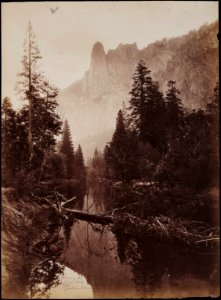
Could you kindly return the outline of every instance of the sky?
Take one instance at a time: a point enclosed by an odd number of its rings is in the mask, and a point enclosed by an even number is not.
[[[42,67],[50,82],[62,89],[66,87],[82,77],[89,67],[91,51],[95,42],[100,41],[103,45],[106,52],[110,49],[114,49],[121,43],[125,44],[136,42],[139,49],[145,48],[148,44],[166,37],[167,38],[183,35],[194,29],[198,29],[201,25],[212,22],[218,19],[218,1],[212,1],[100,1],[79,2],[74,1],[72,2],[22,2],[2,3],[2,98],[9,96],[15,104],[18,104],[14,91],[17,75],[22,69],[21,60],[28,21],[30,20],[37,37],[38,45],[43,56]],[[53,13],[51,9],[57,9]]]

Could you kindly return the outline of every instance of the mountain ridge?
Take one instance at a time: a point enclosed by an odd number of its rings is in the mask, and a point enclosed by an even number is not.
[[[129,99],[129,92],[131,88],[133,74],[137,64],[140,59],[144,60],[147,66],[151,71],[151,75],[153,79],[158,81],[162,92],[165,92],[168,80],[176,80],[178,89],[182,92],[180,96],[185,106],[192,109],[204,108],[208,102],[218,77],[218,42],[217,38],[218,28],[218,21],[211,24],[202,26],[197,30],[193,30],[182,36],[167,39],[167,38],[154,42],[139,50],[136,43],[128,44],[124,44],[120,43],[115,49],[110,49],[105,52],[103,44],[100,41],[95,43],[92,50],[90,66],[82,78],[66,88],[59,94],[58,101],[61,106],[66,113],[65,116],[68,119],[73,135],[78,142],[85,140],[86,136],[95,136],[114,129],[117,112],[121,107],[123,100],[126,104]],[[84,147],[88,157],[88,153],[86,142]],[[108,141],[104,141],[104,145]]]

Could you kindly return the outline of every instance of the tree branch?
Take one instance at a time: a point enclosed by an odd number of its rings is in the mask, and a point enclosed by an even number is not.
[[[10,210],[15,214],[20,216],[20,217],[24,218],[24,217],[23,213],[22,213],[16,209],[8,205],[3,204],[2,206]]]

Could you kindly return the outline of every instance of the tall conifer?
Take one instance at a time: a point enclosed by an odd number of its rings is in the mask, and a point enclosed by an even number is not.
[[[163,151],[165,148],[165,102],[162,93],[160,92],[158,83],[153,81],[150,75],[151,71],[147,69],[144,62],[141,60],[139,62],[134,75],[132,89],[130,93],[131,97],[129,103],[129,128],[136,133],[140,141],[144,142],[148,142],[154,147],[159,149]]]
[[[24,54],[22,60],[22,72],[18,74],[18,81],[16,87],[16,89],[24,103],[23,107],[19,112],[19,118],[21,123],[25,125],[21,134],[26,137],[26,143],[28,147],[27,155],[22,160],[29,160],[29,163],[34,164],[41,164],[47,149],[56,144],[55,136],[61,133],[61,127],[62,123],[59,116],[56,111],[57,104],[56,97],[58,93],[58,89],[49,83],[44,77],[39,64],[42,57],[39,49],[37,45],[36,38],[31,24],[29,21],[27,32],[27,38],[24,43]]]
[[[70,179],[74,177],[74,167],[75,159],[74,152],[74,148],[71,136],[70,128],[67,120],[65,120],[64,125],[63,133],[62,135],[62,139],[60,147],[60,152],[64,154],[66,156],[67,174],[67,178]]]

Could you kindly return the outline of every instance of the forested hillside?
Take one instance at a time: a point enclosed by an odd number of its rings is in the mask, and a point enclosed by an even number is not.
[[[129,97],[128,91],[131,87],[133,72],[139,60],[142,59],[151,71],[153,79],[158,81],[162,92],[166,92],[168,79],[176,81],[177,87],[181,92],[184,106],[192,109],[205,108],[213,91],[216,82],[218,77],[218,41],[217,37],[218,29],[218,22],[203,26],[198,30],[192,31],[183,36],[170,39],[164,39],[151,44],[143,49],[139,50],[136,44],[120,44],[116,49],[110,50],[105,53],[104,46],[99,42],[95,43],[92,50],[90,67],[82,79],[63,90],[59,94],[58,101],[62,109],[66,116],[70,121],[70,126],[76,137],[77,141],[84,142],[83,146],[87,156],[92,154],[93,149],[87,144],[93,144],[94,141],[103,131],[104,135],[101,145],[102,148],[108,140],[109,135],[106,131],[114,129],[114,119],[118,111],[122,106],[123,102],[128,103]],[[85,117],[85,121],[82,125],[81,118],[82,113]]]

